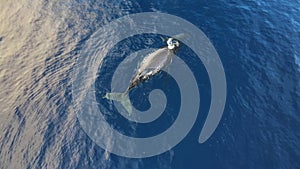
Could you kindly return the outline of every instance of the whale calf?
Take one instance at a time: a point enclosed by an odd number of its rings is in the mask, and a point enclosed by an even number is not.
[[[174,38],[168,38],[167,41],[167,45],[151,53],[144,58],[140,64],[128,87],[127,88],[123,93],[106,93],[104,97],[103,98],[120,102],[125,109],[129,114],[129,115],[132,114],[132,107],[128,94],[130,90],[134,88],[138,85],[152,77],[158,73],[166,66],[171,62],[172,58],[180,47],[180,44],[178,40]]]

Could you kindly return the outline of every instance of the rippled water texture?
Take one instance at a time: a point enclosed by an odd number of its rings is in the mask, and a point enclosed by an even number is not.
[[[217,2],[177,1],[99,1],[95,0],[87,1],[50,1],[0,0],[0,168],[115,168],[120,169],[131,168],[176,168],[180,169],[217,168],[287,168],[300,168],[300,134],[300,108],[299,103],[300,97],[300,2],[291,0],[287,1],[276,0],[263,2],[259,1],[221,1]],[[83,131],[77,119],[72,103],[72,96],[71,92],[74,66],[84,45],[98,28],[114,19],[129,13],[155,11],[169,13],[184,18],[197,26],[210,38],[221,58],[225,70],[228,86],[228,95],[226,108],[220,125],[211,139],[202,145],[197,143],[198,135],[205,119],[204,114],[198,118],[198,122],[184,141],[173,149],[161,155],[145,159],[131,159],[115,156],[97,146]],[[103,48],[110,42],[103,41]]]

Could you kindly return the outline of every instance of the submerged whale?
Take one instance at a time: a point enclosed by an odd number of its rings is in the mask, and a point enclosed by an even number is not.
[[[143,59],[135,75],[130,82],[130,83],[126,90],[122,93],[106,93],[104,97],[103,98],[120,102],[125,109],[129,114],[129,116],[132,112],[132,107],[128,94],[130,90],[134,88],[138,85],[152,77],[158,73],[166,66],[170,63],[177,50],[179,49],[180,45],[179,41],[177,39],[173,38],[168,38],[167,41],[167,45],[151,53]]]

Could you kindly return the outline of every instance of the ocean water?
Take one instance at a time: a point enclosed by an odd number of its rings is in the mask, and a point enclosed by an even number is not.
[[[241,169],[293,169],[300,168],[300,104],[300,2],[295,0],[285,1],[278,0],[266,1],[186,1],[182,0],[164,1],[107,1],[93,0],[61,1],[13,0],[6,2],[0,0],[0,7],[0,168],[59,168],[144,169]],[[209,78],[201,61],[190,59],[193,53],[184,45],[178,54],[198,73],[196,77],[201,95],[200,115],[192,129],[182,142],[169,151],[157,156],[138,159],[121,157],[110,153],[95,144],[82,128],[77,118],[73,102],[72,85],[74,81],[73,70],[86,45],[97,30],[114,20],[123,16],[142,12],[161,12],[171,14],[187,20],[203,31],[215,47],[223,64],[227,81],[227,100],[223,116],[218,127],[212,137],[203,144],[197,142],[200,130],[203,126],[210,105],[210,91]],[[176,99],[178,88],[175,81],[165,71],[138,87],[132,94],[132,103],[137,109],[146,110],[150,106],[146,96],[153,87],[164,89],[168,98],[173,98],[162,118],[149,125],[140,125],[128,122],[116,113],[108,114],[107,118],[113,128],[132,136],[147,137],[161,132],[170,126],[176,117],[176,105],[180,100]],[[101,103],[101,92],[109,91],[109,79],[108,75],[116,64],[136,47],[146,47],[133,45],[125,41],[109,53],[113,59],[105,59],[95,83],[100,93],[97,97]],[[164,45],[156,37],[150,37],[153,42],[152,47]],[[103,39],[98,47],[103,48],[109,43]],[[109,104],[105,103],[104,108],[109,108]],[[140,38],[147,38],[145,34]]]

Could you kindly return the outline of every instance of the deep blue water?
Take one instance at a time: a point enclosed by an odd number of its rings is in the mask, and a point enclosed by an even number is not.
[[[20,2],[26,5],[11,12],[13,17],[5,10],[1,14],[0,45],[0,68],[1,92],[0,159],[0,168],[110,168],[131,169],[135,168],[148,169],[211,169],[215,168],[222,169],[293,169],[300,168],[300,105],[300,2],[275,0],[269,1],[186,1],[182,0],[164,1],[120,1],[110,2],[77,0],[73,2],[69,1],[50,2],[46,1],[32,8],[33,13],[27,12],[28,1]],[[130,14],[155,11],[171,14],[187,20],[203,31],[216,48],[224,67],[227,83],[227,100],[223,116],[219,125],[212,137],[202,145],[197,140],[210,106],[210,88],[209,79],[204,66],[187,46],[183,45],[178,54],[190,67],[195,74],[201,95],[201,103],[198,118],[191,131],[183,141],[171,150],[161,155],[142,159],[131,159],[111,154],[106,159],[105,151],[92,141],[83,130],[72,107],[72,71],[77,58],[94,33],[104,25],[117,18]],[[147,97],[152,87],[164,89],[168,98],[168,108],[160,118],[150,124],[137,124],[129,122],[116,113],[107,115],[108,121],[117,129],[129,135],[140,137],[147,137],[161,132],[172,124],[178,109],[178,85],[165,71],[136,88],[130,95],[134,106],[142,111],[150,107]],[[110,109],[109,103],[101,98],[102,94],[110,90],[109,81],[114,67],[131,52],[141,48],[150,47],[145,44],[133,45],[126,41],[118,44],[104,61],[103,71],[99,66],[99,77],[96,82],[98,102],[103,104],[98,109]],[[155,43],[151,47],[159,47],[163,44],[158,37],[152,36]],[[23,15],[34,18],[30,22],[23,21]],[[1,3],[1,8],[13,10],[13,7]],[[10,27],[21,27],[15,30]],[[139,38],[147,38],[146,34]]]

